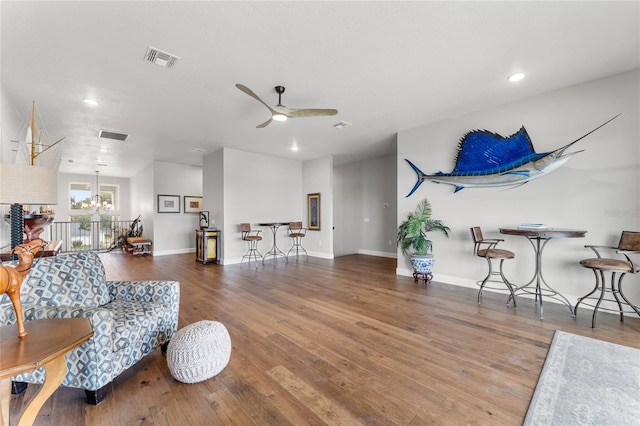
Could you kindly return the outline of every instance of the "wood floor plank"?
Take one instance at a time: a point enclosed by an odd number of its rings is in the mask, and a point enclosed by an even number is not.
[[[339,426],[347,426],[365,423],[360,419],[352,416],[348,410],[345,410],[337,400],[331,399],[325,394],[319,392],[282,366],[277,366],[267,372],[275,381],[288,390],[291,395],[302,402],[306,406],[328,424]]]
[[[556,328],[561,330],[624,345],[640,348],[640,319],[628,316],[622,324],[614,314],[599,313],[597,330],[590,329],[590,315],[570,316],[565,306],[545,303],[545,319],[539,319],[538,307],[532,299],[518,298],[518,309],[506,305],[506,295],[486,291],[479,305],[476,290],[433,282],[428,286],[395,274],[396,260],[362,255],[345,256],[331,260],[302,256],[289,262],[269,260],[264,266],[197,264],[193,254],[145,257],[113,252],[101,255],[109,280],[173,279],[181,283],[179,328],[201,320],[221,321],[228,329],[233,344],[229,365],[216,377],[196,384],[179,383],[170,375],[165,358],[158,349],[115,379],[109,388],[106,401],[95,407],[84,403],[84,391],[62,387],[55,392],[36,418],[35,425],[114,425],[119,424],[172,425],[337,425],[341,424],[392,425],[521,425]],[[39,386],[31,384],[25,394],[10,397],[11,425]]]

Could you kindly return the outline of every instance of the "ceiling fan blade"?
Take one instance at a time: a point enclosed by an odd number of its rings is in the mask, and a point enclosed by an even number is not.
[[[273,107],[264,101],[250,89],[247,87],[241,84],[236,84],[235,86],[240,90],[246,94],[257,100],[267,107],[269,110],[273,112]]]
[[[327,116],[333,116],[337,114],[339,110],[333,109],[288,109],[286,115],[292,118],[301,117],[306,117]]]
[[[249,88],[241,84],[237,83],[235,85],[238,89],[266,106],[271,111],[271,118],[255,127],[259,128],[263,128],[269,125],[273,120],[274,115],[280,114],[290,118],[303,117],[330,116],[336,115],[339,112],[335,109],[329,109],[289,108],[282,105],[280,101],[277,105],[273,106],[267,103],[263,100]],[[278,86],[277,85],[276,90],[279,95],[280,100],[280,96],[284,91],[284,87]]]
[[[270,124],[273,121],[272,118],[269,118],[268,120],[263,123],[260,124],[255,127],[257,128],[263,128]]]

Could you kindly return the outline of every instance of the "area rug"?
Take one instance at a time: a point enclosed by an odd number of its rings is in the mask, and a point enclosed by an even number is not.
[[[640,350],[556,330],[523,425],[640,425]]]

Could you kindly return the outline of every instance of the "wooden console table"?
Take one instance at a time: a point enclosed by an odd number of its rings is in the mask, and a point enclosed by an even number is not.
[[[37,253],[36,258],[43,257],[56,256],[60,252],[62,244],[61,240],[56,241],[51,241],[45,246],[41,252]],[[8,252],[0,253],[0,261],[11,261],[11,255],[10,251]]]
[[[48,319],[29,321],[25,322],[25,328],[29,334],[23,338],[18,338],[17,325],[0,326],[0,378],[1,382],[0,395],[0,410],[2,414],[0,420],[4,426],[9,426],[9,406],[11,382],[11,378],[16,375],[32,371],[40,367],[44,366],[46,374],[46,379],[38,392],[25,409],[18,423],[19,426],[32,425],[41,407],[62,382],[67,372],[65,354],[89,340],[94,334],[88,318],[66,318],[64,319]]]

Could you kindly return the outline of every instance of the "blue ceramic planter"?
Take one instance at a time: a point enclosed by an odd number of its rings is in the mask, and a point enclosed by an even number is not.
[[[429,254],[430,255],[412,255],[410,259],[415,272],[422,274],[431,274],[433,266],[434,260],[433,255]]]

